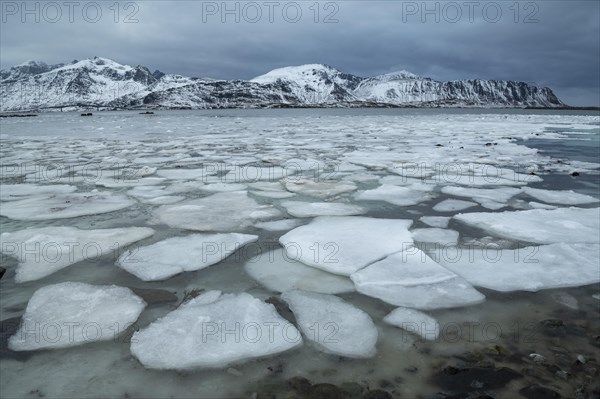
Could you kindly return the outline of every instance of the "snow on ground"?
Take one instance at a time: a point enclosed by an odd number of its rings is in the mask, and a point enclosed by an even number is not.
[[[353,216],[322,216],[314,219],[311,223],[297,228],[280,237],[279,241],[285,248],[289,257],[310,266],[316,267],[328,272],[347,276],[364,267],[392,253],[401,251],[412,245],[413,241],[408,229],[413,222],[409,220],[389,219],[381,219]]]
[[[330,294],[334,294],[354,291],[354,286],[351,280],[345,277],[325,272],[316,268],[308,266],[289,258],[283,249],[278,249],[261,254],[245,262],[244,268],[251,277],[272,291],[281,292],[297,289],[308,291]]]
[[[15,280],[19,283],[40,279],[68,266],[84,260],[93,260],[110,253],[121,250],[132,243],[149,237],[154,234],[154,230],[144,227],[138,227],[107,229],[83,230],[76,227],[53,227],[31,228],[14,232],[1,233],[0,238],[0,251],[4,254],[16,258],[19,262],[16,272]]]
[[[151,281],[164,280],[182,272],[197,271],[217,263],[230,255],[241,247],[258,239],[256,235],[234,233],[222,234],[195,234],[183,237],[173,237],[144,247],[131,249],[123,253],[116,262],[118,266],[145,281]]]
[[[234,294],[222,294],[218,291],[209,291],[191,300],[133,335],[131,342],[131,352],[147,368],[164,369],[220,368],[235,363],[272,355],[292,349],[302,344],[300,332],[278,314],[273,305],[264,302],[246,293]]]
[[[37,290],[29,301],[19,329],[9,340],[9,349],[16,351],[29,351],[48,348],[61,348],[79,345],[96,341],[105,341],[113,339],[126,330],[138,317],[147,304],[142,299],[132,293],[128,288],[114,286],[97,286],[83,283],[65,282],[44,287]]]
[[[296,290],[282,293],[282,299],[286,301],[296,318],[299,327],[306,339],[314,343],[317,348],[327,353],[348,357],[358,358],[371,357],[375,355],[378,336],[378,331],[369,315],[363,311],[333,295],[322,294]]]

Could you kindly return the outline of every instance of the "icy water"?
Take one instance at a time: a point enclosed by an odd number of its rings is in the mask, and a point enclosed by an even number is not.
[[[157,397],[359,397],[387,393],[395,397],[474,397],[485,394],[499,398],[536,394],[551,398],[550,390],[566,397],[597,397],[600,354],[599,184],[600,118],[597,113],[499,110],[260,110],[156,111],[153,116],[130,112],[97,112],[89,118],[75,113],[50,113],[31,118],[0,119],[2,267],[7,270],[0,282],[0,319],[3,323],[0,356],[0,396],[4,398]],[[321,335],[314,343],[305,329],[302,343],[273,354],[260,353],[264,346],[243,335],[219,333],[212,367],[185,367],[207,351],[196,341],[186,340],[187,329],[197,325],[190,292],[218,290],[226,294],[247,293],[261,301],[277,299],[290,287],[325,293],[320,306],[289,303],[300,329],[304,312]],[[95,303],[97,311],[84,317],[82,305],[56,299],[73,291],[48,292],[41,304],[60,303],[37,313],[27,306],[35,291],[67,282],[132,288],[147,304],[140,314],[133,305]],[[9,344],[9,337],[24,336],[18,329],[26,309],[42,327],[66,321],[125,325],[130,313],[135,326],[114,338],[115,330],[100,332],[108,338],[86,342],[59,348],[51,329],[26,333],[23,342]],[[416,334],[383,321],[397,307],[420,310]],[[171,238],[221,233],[206,240],[221,257],[200,270],[186,270],[205,263],[206,245],[195,251],[188,241],[165,241]],[[233,306],[221,300],[216,320],[237,320],[237,309],[263,309],[245,296],[231,296]],[[268,255],[290,242],[305,255],[276,268]],[[142,334],[183,308],[193,315],[156,335]],[[85,237],[80,230],[116,229],[114,235]],[[394,260],[392,253],[409,253],[420,260]],[[222,359],[244,350],[248,358],[229,362]],[[341,347],[329,347],[324,340],[330,332]],[[383,281],[374,274],[390,261]],[[144,252],[144,247],[164,241],[157,251]],[[80,244],[74,252],[64,248],[66,241]],[[243,238],[229,233],[245,233],[247,245],[237,248]],[[291,315],[284,302],[277,306],[284,316]],[[62,244],[59,260],[50,243]],[[365,312],[372,321],[353,324]],[[272,318],[242,319],[242,325]],[[258,275],[251,276],[247,264],[255,264]],[[311,384],[335,384],[306,386],[297,377],[307,378]],[[80,246],[94,249],[81,256]],[[128,254],[140,262],[127,264]],[[423,313],[438,323],[424,322]],[[333,294],[350,306],[340,306]],[[230,255],[223,248],[239,249]],[[385,224],[369,224],[384,218]]]

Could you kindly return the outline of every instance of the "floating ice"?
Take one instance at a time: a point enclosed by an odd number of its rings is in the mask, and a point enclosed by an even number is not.
[[[95,182],[96,185],[101,186],[108,188],[134,187],[137,186],[146,186],[157,185],[162,183],[167,179],[158,177],[143,177],[141,178],[130,177],[126,178],[104,178],[100,179]]]
[[[450,259],[440,256],[439,260],[442,265],[458,274],[474,285],[505,292],[522,290],[527,291],[538,291],[544,289],[582,286],[600,281],[600,244],[567,244],[556,244],[522,248],[513,250],[491,248],[466,250],[462,256]]]
[[[531,201],[530,203],[529,201],[529,206],[533,209],[545,209],[549,210],[556,209],[557,207],[557,206],[546,204],[541,203],[533,201]]]
[[[217,164],[212,164],[205,168],[193,169],[162,169],[157,171],[156,174],[165,178],[173,180],[194,180],[205,181],[207,176],[211,176],[216,174],[223,169]]]
[[[456,245],[458,241],[459,235],[457,231],[447,229],[435,228],[420,228],[412,231],[413,240],[428,243],[434,243],[442,245]]]
[[[22,323],[16,334],[10,337],[8,345],[11,350],[18,351],[28,351],[47,348],[61,348],[79,345],[95,341],[105,341],[113,339],[120,333],[124,332],[138,317],[147,304],[127,288],[115,286],[97,286],[83,283],[71,282],[65,282],[44,287],[37,290],[30,299],[22,319]]]
[[[382,219],[352,216],[342,217],[330,216],[322,216],[314,219],[310,224],[298,227],[281,237],[279,241],[285,247],[289,257],[296,259],[305,264],[319,268],[328,272],[347,276],[364,267],[392,253],[400,251],[413,244],[412,238],[408,229],[413,222],[409,220],[389,219]]]
[[[173,227],[202,231],[235,231],[250,226],[254,221],[276,217],[282,213],[272,206],[261,206],[253,199],[249,198],[245,191],[236,191],[238,192],[219,193],[198,199],[185,201],[174,205],[161,206],[155,213],[161,221]]]
[[[33,221],[66,218],[72,218],[87,215],[92,215],[110,212],[126,208],[136,203],[124,195],[107,192],[95,192],[81,193],[59,194],[48,196],[38,196],[21,200],[6,202],[0,208],[0,215],[17,220],[28,220]]]
[[[600,240],[600,208],[583,209],[577,208],[560,208],[553,210],[536,209],[521,211],[510,211],[491,213],[470,213],[454,215],[454,219],[458,221],[484,230],[490,233],[501,237],[535,243],[546,244],[565,242],[570,243],[584,242],[597,244]]]
[[[217,192],[224,192],[241,191],[246,189],[246,185],[238,183],[212,183],[204,185],[199,188],[204,191]]]
[[[440,202],[433,207],[433,210],[439,212],[452,212],[467,209],[478,205],[473,202],[468,201],[449,199],[447,199]]]
[[[450,217],[440,216],[424,216],[419,219],[419,220],[428,225],[432,227],[443,228],[449,227],[448,226],[449,222],[451,218]]]
[[[296,170],[292,169],[285,169],[279,166],[266,166],[243,165],[239,166],[235,166],[231,167],[228,173],[224,176],[224,180],[228,182],[255,182],[262,181],[275,182],[296,173]]]
[[[285,199],[290,198],[295,196],[296,194],[285,191],[251,191],[252,194],[257,196],[262,197],[277,199]]]
[[[356,358],[372,357],[377,352],[375,347],[378,337],[378,331],[367,313],[335,296],[296,290],[283,292],[282,297],[288,304],[297,320],[299,328],[307,339],[315,343],[317,348],[327,353]]]
[[[393,305],[421,309],[429,309],[446,308],[470,305],[482,302],[485,297],[473,288],[470,284],[454,273],[441,266],[424,253],[416,248],[412,248],[400,253],[394,254],[355,273],[350,276],[359,292],[372,297],[378,298]]]
[[[73,227],[44,227],[42,228],[32,228],[8,233],[1,233],[0,238],[0,251],[4,254],[16,258],[19,262],[15,278],[18,283],[40,279],[57,271],[85,259],[94,259],[120,249],[134,242],[144,239],[154,234],[154,229],[138,227],[110,229],[84,230]]]
[[[291,178],[285,183],[286,189],[292,192],[320,198],[324,198],[354,191],[357,187],[353,182],[347,181],[314,181],[310,179],[298,178]]]
[[[322,293],[333,294],[354,291],[354,286],[351,280],[345,277],[325,272],[313,267],[307,266],[288,257],[286,253],[283,249],[277,249],[260,255],[251,259],[245,263],[244,268],[249,275],[270,290],[278,292],[282,292],[295,289]]]
[[[265,222],[261,222],[255,223],[255,227],[265,230],[270,231],[288,231],[302,224],[302,221],[298,219],[285,219],[281,220],[271,221]]]
[[[0,184],[0,201],[9,201],[23,199],[25,197],[41,195],[62,194],[72,193],[76,190],[76,186],[66,185],[47,185],[25,184]]]
[[[329,202],[314,202],[292,201],[284,201],[281,205],[286,208],[287,212],[294,217],[306,218],[304,217],[327,216],[348,216],[366,213],[365,209],[357,205]]]
[[[521,192],[521,189],[510,187],[504,187],[491,189],[471,188],[462,187],[446,186],[441,189],[442,192],[449,195],[472,198],[473,200],[477,201],[481,199],[485,199],[498,202],[506,202],[511,198]]]
[[[142,330],[135,333],[132,338],[131,351],[146,368],[164,369],[218,368],[245,360],[273,355],[301,345],[302,341],[299,331],[279,315],[273,305],[265,303],[246,293],[221,295],[220,291],[210,291],[191,300]]]
[[[116,262],[118,266],[145,281],[154,281],[166,279],[183,272],[200,270],[219,262],[234,252],[242,246],[257,240],[259,236],[235,233],[227,234],[195,234],[184,237],[173,237],[144,247],[131,249],[123,253]]]
[[[548,203],[562,205],[580,205],[594,203],[598,202],[599,200],[591,196],[578,193],[571,190],[549,190],[524,187],[523,190],[526,194],[538,200]]]
[[[383,322],[396,326],[410,332],[418,335],[427,340],[438,340],[440,327],[437,320],[420,311],[403,307],[399,307],[384,317]]]
[[[429,195],[421,191],[399,186],[385,184],[375,189],[363,191],[356,194],[355,198],[359,200],[376,200],[383,201],[400,206],[409,206],[417,204],[431,198]]]

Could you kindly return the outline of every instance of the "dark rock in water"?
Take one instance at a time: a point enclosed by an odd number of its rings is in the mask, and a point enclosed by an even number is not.
[[[450,366],[443,369],[432,377],[433,382],[445,389],[455,393],[468,392],[478,390],[496,389],[502,387],[514,379],[522,378],[522,374],[516,371],[506,367],[498,368],[483,368],[479,367],[467,368],[458,368]]]
[[[549,336],[558,337],[562,337],[566,336],[567,332],[566,326],[562,320],[556,319],[548,319],[540,322],[541,329],[542,333]]]
[[[189,290],[184,291],[184,293],[183,298],[181,302],[178,306],[180,306],[185,303],[192,299],[197,297],[202,294],[205,290],[203,289],[194,288],[194,289],[187,291]]]
[[[309,399],[349,399],[349,394],[340,388],[335,385],[326,383],[314,384],[307,393],[303,395],[304,398]]]
[[[0,278],[1,280],[6,271],[6,269],[2,267],[0,267]]]
[[[349,394],[351,398],[360,398],[363,393],[366,389],[361,385],[357,383],[353,382],[345,382],[340,385],[341,390],[342,389]]]
[[[571,175],[571,176],[575,177],[580,176],[580,173],[575,171],[576,172],[572,172]]]
[[[148,305],[173,302],[177,301],[177,297],[175,293],[169,291],[158,289],[150,289],[130,287],[130,288],[134,293],[142,298]]]
[[[311,389],[312,385],[309,380],[303,377],[297,376],[291,378],[287,380],[287,385],[295,391],[302,394],[307,393]]]
[[[525,387],[518,392],[524,397],[528,399],[559,399],[563,397],[560,394],[548,388],[536,384]]]
[[[469,392],[467,393],[462,393],[451,395],[442,395],[443,399],[495,399],[495,398],[485,393],[477,392]]]
[[[367,392],[367,393],[363,395],[363,399],[393,399],[393,396],[389,393],[385,391],[377,389],[375,390],[371,390]]]
[[[292,324],[296,324],[296,320],[294,315],[290,309],[286,302],[277,297],[270,297],[264,302],[274,305],[278,313],[285,319]]]
[[[80,115],[85,117],[87,116],[91,116],[94,114],[90,113],[83,113]]]
[[[142,112],[139,114],[146,115],[153,115],[154,113],[155,112],[147,111],[146,112]]]

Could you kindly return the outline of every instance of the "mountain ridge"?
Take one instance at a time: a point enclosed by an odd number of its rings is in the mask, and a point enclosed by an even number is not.
[[[50,65],[40,61],[30,61],[0,71],[0,111],[21,111],[63,108],[192,108],[240,108],[290,106],[355,106],[359,105],[433,107],[561,107],[566,106],[551,90],[515,81],[472,79],[441,82],[403,70],[370,77],[361,77],[343,72],[326,64],[310,64],[278,68],[249,80],[228,80],[190,77],[153,71],[142,65],[132,66],[120,64],[108,58],[95,57],[69,63]]]

